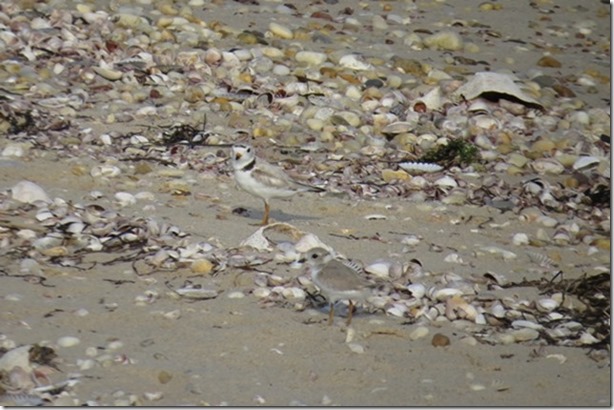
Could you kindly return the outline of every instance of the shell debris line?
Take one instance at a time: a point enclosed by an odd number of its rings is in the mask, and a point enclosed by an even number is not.
[[[457,339],[437,336],[437,328],[448,325],[479,343],[567,346],[606,351],[610,348],[611,122],[608,34],[600,32],[609,13],[606,5],[597,3],[565,10],[578,15],[579,24],[547,24],[543,18],[531,22],[526,31],[541,33],[523,40],[512,26],[490,27],[486,14],[512,12],[499,7],[475,6],[486,17],[479,23],[460,14],[433,23],[423,9],[444,7],[437,2],[331,2],[325,13],[319,2],[277,1],[229,2],[194,0],[180,4],[152,0],[84,3],[69,0],[64,2],[13,1],[0,4],[0,167],[52,158],[66,163],[66,172],[88,184],[89,192],[77,201],[30,178],[7,182],[0,193],[0,255],[11,269],[0,269],[0,280],[24,279],[32,286],[47,286],[60,271],[86,273],[96,267],[92,255],[106,255],[105,265],[131,263],[131,271],[114,284],[133,279],[151,280],[151,289],[134,295],[133,303],[168,321],[182,321],[183,306],[214,303],[222,298],[253,297],[261,307],[278,306],[300,312],[323,305],[316,286],[306,272],[293,269],[300,255],[313,247],[333,248],[307,229],[281,221],[258,229],[239,244],[226,245],[222,232],[199,241],[171,220],[155,215],[163,195],[178,203],[199,195],[216,207],[212,218],[242,218],[240,209],[227,210],[222,198],[196,192],[198,178],[229,184],[228,145],[248,140],[264,155],[283,155],[285,170],[304,176],[304,181],[355,202],[400,200],[409,205],[433,204],[451,214],[463,207],[495,208],[519,228],[505,243],[475,243],[468,252],[446,250],[439,257],[444,265],[435,268],[413,258],[417,249],[439,254],[443,250],[416,232],[389,241],[392,255],[363,260],[365,276],[378,283],[353,322],[372,315],[412,329],[410,339],[416,342],[430,335],[441,350],[458,344]],[[94,352],[76,364],[82,373],[61,381],[50,360],[82,342],[72,334],[45,341],[16,341],[2,333],[0,359],[0,404],[108,405],[162,403],[165,395],[155,392],[110,396],[100,400],[78,397],[73,386],[91,381],[81,376],[97,366],[133,365],[132,358]],[[481,270],[481,260],[526,261],[526,275]],[[591,263],[572,268],[557,257],[559,250],[569,249],[592,258]],[[586,64],[578,65],[556,41],[567,38]],[[545,1],[536,12],[554,20],[562,11]],[[520,298],[513,290],[530,287],[539,290],[538,297]],[[221,287],[217,277],[234,274],[234,288]],[[374,225],[387,219],[387,215],[372,214],[362,220]],[[20,304],[24,296],[9,293],[3,299]],[[104,310],[114,311],[116,302],[104,301]],[[502,57],[493,59],[492,48],[499,48]],[[248,28],[237,15],[250,16]]]

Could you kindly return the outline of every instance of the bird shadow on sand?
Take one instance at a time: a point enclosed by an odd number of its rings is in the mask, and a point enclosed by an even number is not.
[[[289,223],[295,221],[312,221],[317,220],[320,218],[304,215],[291,213],[287,213],[281,210],[272,210],[270,213],[270,219],[269,223],[276,222],[280,222]],[[252,207],[245,207],[239,206],[232,210],[232,214],[255,221],[257,223],[262,220],[264,213],[260,208]]]

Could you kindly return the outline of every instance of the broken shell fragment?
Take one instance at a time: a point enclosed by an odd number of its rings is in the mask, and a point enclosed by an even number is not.
[[[509,99],[511,97],[526,104],[541,107],[541,104],[535,99],[524,92],[515,82],[515,78],[509,75],[491,72],[478,72],[466,83],[460,87],[453,93],[453,97],[458,99],[463,98],[467,100],[472,100],[478,97],[495,96]]]

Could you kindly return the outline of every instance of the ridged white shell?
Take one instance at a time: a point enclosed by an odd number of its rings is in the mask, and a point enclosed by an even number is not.
[[[24,180],[19,182],[11,188],[12,195],[12,199],[24,203],[33,203],[37,201],[41,201],[49,203],[51,200],[44,190],[38,185],[30,181]]]
[[[428,173],[432,173],[440,171],[444,168],[437,164],[430,163],[412,162],[404,162],[399,164],[399,166],[409,173],[411,174]]]

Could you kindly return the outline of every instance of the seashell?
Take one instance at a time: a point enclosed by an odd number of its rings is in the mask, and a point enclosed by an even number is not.
[[[398,165],[410,174],[431,173],[442,171],[443,167],[437,164],[430,163],[412,162],[403,162]]]
[[[190,270],[194,273],[202,275],[206,275],[212,272],[214,267],[213,263],[207,259],[203,258],[200,258],[193,261],[190,266]]]
[[[536,172],[541,175],[549,174],[552,175],[557,175],[561,174],[564,170],[564,166],[559,162],[553,159],[545,158],[535,160],[530,163],[531,168]]]
[[[189,299],[200,300],[213,299],[217,297],[220,292],[214,289],[208,288],[204,288],[197,286],[188,285],[177,289],[173,289],[174,292],[180,296]]]
[[[177,310],[170,311],[162,314],[163,317],[170,320],[178,320],[181,316],[182,315],[180,310],[179,309],[175,309]]]
[[[137,202],[136,198],[133,194],[126,192],[117,192],[114,196],[115,198],[118,202],[121,207],[124,207],[133,205]]]
[[[406,288],[411,294],[414,298],[419,299],[420,299],[425,296],[426,292],[426,287],[422,284],[414,283],[416,284],[411,284],[406,287]]]
[[[5,148],[2,151],[1,156],[4,157],[23,157],[25,153],[26,150],[23,145],[19,144],[7,144]]]
[[[323,64],[327,60],[328,56],[324,53],[317,52],[311,51],[299,51],[294,55],[295,60],[300,63],[305,63],[311,66],[319,66]]]
[[[513,259],[517,257],[518,256],[514,253],[498,247],[492,246],[485,246],[480,248],[483,251],[494,254],[498,254],[502,255],[503,259],[506,260]]]
[[[298,240],[294,246],[295,250],[300,253],[304,253],[315,247],[321,247],[329,251],[334,251],[331,247],[325,244],[315,235],[311,233],[307,233],[309,234],[304,235]]]
[[[425,337],[429,334],[429,328],[424,326],[420,326],[415,329],[409,334],[409,338],[414,341]]]
[[[60,337],[57,341],[57,345],[63,347],[73,347],[79,344],[80,344],[80,339],[76,337],[72,336],[62,336],[64,337]]]
[[[527,234],[523,233],[515,233],[512,239],[512,243],[517,246],[526,245],[530,244],[529,243],[529,238]]]
[[[434,180],[434,185],[447,188],[454,188],[458,187],[458,184],[454,178],[446,175],[441,178],[440,178],[435,181]]]
[[[350,350],[355,353],[359,354],[363,354],[365,351],[365,347],[357,343],[348,343],[347,345]]]
[[[97,74],[106,79],[111,81],[115,81],[121,79],[123,75],[123,72],[119,70],[113,69],[109,67],[92,67],[92,70]]]
[[[558,220],[552,217],[544,215],[542,215],[538,217],[536,222],[537,222],[545,227],[547,227],[551,228],[556,226],[559,222]]]
[[[512,321],[511,326],[514,328],[528,328],[536,330],[540,330],[543,329],[543,325],[527,320],[516,320]]]
[[[466,83],[457,89],[451,96],[458,99],[472,100],[482,95],[499,95],[503,97],[512,97],[526,104],[541,107],[540,103],[532,97],[523,92],[519,86],[515,82],[515,78],[510,75],[491,72],[478,72]]]
[[[446,30],[439,32],[435,33],[424,38],[423,42],[425,46],[431,49],[438,50],[442,50],[457,51],[462,49],[464,44],[462,39],[460,35],[453,31]]]
[[[392,262],[383,260],[379,260],[368,265],[364,269],[364,271],[373,275],[379,278],[388,279],[390,276],[390,270]]]
[[[494,281],[497,285],[504,285],[508,283],[508,281],[505,275],[490,271],[489,271],[482,276],[484,277],[488,280]]]
[[[245,297],[245,294],[241,291],[232,291],[227,294],[227,297],[230,299],[241,299]]]
[[[551,298],[541,298],[543,299],[538,299],[536,302],[536,308],[540,311],[546,313],[551,312],[558,307],[561,303]]]
[[[467,109],[467,111],[473,114],[490,114],[491,110],[490,107],[486,101],[480,98],[478,98],[471,103]]]
[[[402,303],[396,303],[391,307],[387,309],[386,308],[386,313],[396,317],[404,317],[408,310],[408,306]]]
[[[294,287],[290,287],[288,288],[284,288],[281,293],[284,298],[290,300],[303,300],[305,299],[307,294],[306,293],[302,288]]]
[[[399,122],[394,122],[387,125],[381,130],[382,134],[393,136],[395,135],[409,132],[414,129],[417,124],[409,123],[411,122],[397,121]]]
[[[592,168],[596,166],[600,163],[600,159],[596,157],[590,156],[581,156],[573,163],[572,168],[577,171],[583,171]]]
[[[90,175],[95,178],[105,177],[110,178],[118,176],[121,172],[120,168],[112,165],[101,165],[99,166],[94,166],[90,172]]]
[[[444,301],[449,298],[455,296],[459,296],[463,293],[460,289],[452,288],[445,288],[439,289],[435,288],[431,288],[427,293],[431,300]]]
[[[263,287],[259,287],[255,289],[252,292],[253,295],[261,299],[263,299],[269,297],[271,293],[271,291],[269,288]]]
[[[443,105],[449,101],[448,99],[443,97],[441,87],[437,86],[415,101],[414,100],[413,106],[416,107],[416,104],[423,103],[428,111],[436,111],[440,109]]]
[[[408,235],[404,237],[401,241],[402,244],[407,246],[414,247],[418,245],[422,240],[423,239],[420,235]]]
[[[17,367],[21,368],[27,372],[31,372],[32,368],[30,364],[29,353],[33,346],[34,345],[25,345],[10,350],[4,353],[0,359],[0,371],[10,372],[13,368]]]
[[[353,54],[349,54],[340,58],[338,64],[343,67],[345,67],[354,70],[373,70],[374,67],[370,64],[366,63],[360,59],[357,55]]]
[[[36,218],[39,222],[43,222],[48,220],[53,219],[53,223],[55,223],[55,216],[52,212],[47,209],[42,209],[36,214]]]
[[[519,329],[510,331],[508,335],[512,336],[515,342],[522,342],[534,340],[539,337],[539,333],[537,330],[527,327]]]
[[[505,317],[506,317],[506,308],[498,301],[497,301],[491,305],[490,310],[491,314],[495,317],[501,319]]]
[[[291,29],[287,27],[275,22],[271,22],[270,24],[269,22],[269,29],[272,34],[283,39],[291,39],[295,36],[294,35]]]
[[[443,261],[449,263],[455,263],[462,264],[464,263],[461,257],[456,253],[452,253],[448,255],[443,259]]]
[[[549,354],[545,356],[548,359],[554,359],[558,361],[559,361],[560,364],[564,364],[567,360],[567,358],[565,355],[561,354]]]
[[[19,202],[31,204],[38,201],[49,203],[52,202],[50,198],[43,189],[38,185],[30,181],[24,180],[19,182],[11,188],[11,198]]]
[[[63,237],[48,235],[47,236],[37,239],[32,243],[32,247],[38,251],[42,251],[47,249],[51,249],[55,247],[59,247],[64,241]]]
[[[580,345],[587,345],[594,344],[599,342],[599,339],[598,339],[591,334],[585,331],[583,331],[580,335],[579,340],[578,338],[577,343]]]
[[[474,321],[478,314],[478,313],[474,306],[468,304],[460,295],[456,295],[451,297],[446,300],[445,309],[445,315],[449,320],[462,319],[466,319]]]
[[[387,216],[380,214],[368,214],[370,215],[365,215],[364,218],[368,220],[386,220],[387,218]]]
[[[156,401],[161,400],[164,396],[165,395],[161,392],[159,391],[157,392],[147,392],[143,393],[143,396],[146,400],[151,401]]]

